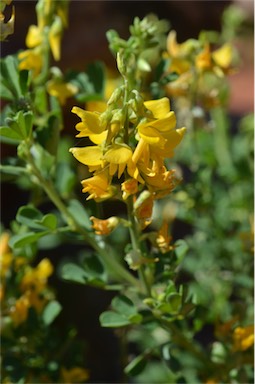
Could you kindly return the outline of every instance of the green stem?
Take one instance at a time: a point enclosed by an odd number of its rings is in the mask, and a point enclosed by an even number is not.
[[[140,245],[139,236],[139,231],[134,214],[133,205],[133,198],[134,197],[130,196],[127,200],[128,215],[128,219],[130,223],[129,230],[131,241],[132,247],[135,252],[142,257],[142,253]],[[142,281],[144,288],[144,290],[149,297],[151,297],[151,288],[146,278],[144,267],[144,265],[140,265],[140,268],[138,269],[138,273],[140,281]]]
[[[171,322],[169,322],[161,318],[159,320],[162,325],[165,329],[170,330],[172,334],[172,340],[179,346],[184,348],[185,350],[190,352],[206,365],[207,365],[207,367],[209,362],[207,357],[203,354],[203,352],[199,350],[191,339],[191,341],[183,335],[183,333]]]
[[[108,268],[113,271],[120,281],[125,281],[130,284],[140,289],[140,282],[133,276],[114,258],[109,253],[106,249],[100,246],[92,234],[88,233],[85,229],[80,226],[73,215],[67,208],[65,204],[61,199],[53,184],[48,180],[44,178],[35,164],[32,156],[29,150],[27,159],[33,173],[40,183],[49,198],[54,204],[62,214],[70,229],[81,234],[85,240],[102,258]]]

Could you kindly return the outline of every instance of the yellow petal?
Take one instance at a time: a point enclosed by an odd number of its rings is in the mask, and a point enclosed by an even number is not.
[[[45,258],[44,259],[40,261],[40,262],[36,268],[36,274],[37,278],[42,279],[47,279],[53,272],[53,267],[49,259]]]
[[[168,35],[167,40],[167,49],[170,55],[174,57],[179,55],[180,50],[180,46],[177,42],[176,37],[176,31],[172,30],[171,30]]]
[[[47,90],[49,94],[59,99],[61,105],[65,105],[66,99],[72,96],[76,93],[78,92],[78,88],[74,85],[70,83],[65,83],[60,81],[54,80],[52,80],[47,83]]]
[[[132,156],[132,162],[136,164],[137,162],[146,150],[148,146],[148,143],[142,138],[141,138],[138,143]]]
[[[91,146],[87,147],[81,148],[76,147],[72,148],[69,150],[77,160],[86,165],[91,166],[98,166],[102,164],[102,159],[101,161],[102,153],[102,152],[100,148],[96,146]]]
[[[41,44],[43,40],[43,35],[41,29],[37,28],[39,27],[35,25],[31,25],[29,28],[26,38],[26,44],[28,48],[33,48]]]
[[[56,16],[54,21],[52,25],[51,26],[49,33],[49,40],[50,46],[54,59],[54,60],[59,61],[60,59],[61,42],[62,30],[63,29],[61,20],[59,16]]]
[[[101,113],[105,111],[107,107],[107,103],[104,101],[99,101],[101,100],[95,101],[94,100],[86,102],[86,109],[89,111],[94,111],[101,112]]]
[[[104,130],[104,126],[100,124],[99,114],[95,112],[86,111],[78,107],[73,107],[72,110],[72,112],[78,115],[82,120],[82,121],[92,133],[98,134],[103,132]]]
[[[153,113],[153,115],[156,119],[160,119],[164,117],[170,110],[170,102],[168,98],[166,97],[165,97],[158,100],[153,100],[145,101],[144,103],[145,107]]]
[[[132,156],[132,150],[127,146],[115,144],[110,150],[108,150],[104,156],[104,159],[110,163],[118,164],[127,163],[128,161]]]
[[[231,64],[231,63],[233,56],[233,49],[231,45],[227,43],[223,45],[223,46],[212,53],[212,56],[216,64],[223,68],[228,68]]]
[[[149,126],[152,127],[156,128],[158,131],[162,132],[166,132],[171,130],[175,128],[176,124],[176,120],[175,113],[172,111],[170,111],[165,117],[148,123]]]
[[[102,144],[106,139],[107,135],[107,131],[103,131],[102,133],[98,134],[91,134],[90,133],[89,138],[93,143],[98,144]]]
[[[163,145],[165,141],[165,140],[156,129],[153,128],[145,125],[139,128],[139,134],[142,139],[149,144],[156,144]]]

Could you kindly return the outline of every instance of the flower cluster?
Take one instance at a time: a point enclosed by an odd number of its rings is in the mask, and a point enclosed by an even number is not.
[[[169,99],[165,97],[158,100],[144,101],[136,91],[132,91],[129,95],[129,101],[115,109],[118,100],[123,100],[123,88],[119,87],[113,94],[108,103],[108,107],[104,113],[86,111],[78,107],[73,107],[72,111],[80,117],[81,121],[75,126],[79,132],[77,137],[87,137],[94,145],[71,148],[70,150],[76,159],[88,167],[93,176],[82,181],[83,191],[89,193],[88,199],[93,199],[98,202],[113,197],[121,197],[125,201],[130,195],[134,196],[143,191],[148,191],[150,198],[150,202],[163,197],[172,191],[176,183],[173,170],[168,170],[165,165],[165,159],[173,156],[174,149],[180,142],[185,132],[185,128],[176,129],[176,120],[174,112],[170,110],[170,104]]]
[[[219,103],[219,87],[215,83],[217,79],[222,81],[223,77],[234,71],[235,54],[233,46],[229,43],[224,43],[221,47],[214,48],[215,44],[211,43],[208,36],[201,35],[198,39],[189,39],[181,44],[177,43],[176,32],[171,30],[167,39],[167,49],[166,58],[168,58],[170,63],[168,68],[169,72],[174,72],[178,74],[178,78],[174,81],[170,82],[166,85],[166,92],[171,96],[180,96],[193,97],[199,102],[203,101],[203,104],[207,107],[213,106]]]
[[[47,60],[49,47],[55,60],[60,60],[61,51],[60,46],[63,30],[67,25],[67,11],[68,3],[58,0],[59,1],[47,0],[39,0],[36,7],[38,25],[31,25],[26,36],[26,46],[29,48],[18,55],[20,60],[19,69],[22,70],[24,69],[33,71],[34,78],[40,74]]]
[[[54,298],[48,287],[48,278],[53,272],[53,267],[50,261],[46,258],[40,261],[40,262],[35,268],[28,265],[24,257],[15,258],[11,252],[8,245],[9,236],[8,233],[3,233],[0,240],[0,248],[1,276],[2,280],[1,289],[1,300],[4,300],[4,306],[7,302],[7,307],[5,309],[13,322],[14,326],[18,326],[26,321],[28,317],[29,308],[33,308],[39,315],[49,301]],[[13,270],[19,275],[18,298],[10,297],[5,297],[5,291],[8,296],[9,291],[5,289],[6,284],[13,272]]]

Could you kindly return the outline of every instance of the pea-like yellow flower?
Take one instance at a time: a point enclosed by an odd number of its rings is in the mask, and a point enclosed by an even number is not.
[[[249,326],[235,328],[234,332],[233,333],[233,347],[234,351],[244,351],[251,347],[254,343],[254,325],[247,325]]]
[[[15,303],[14,306],[11,307],[10,312],[10,316],[15,326],[19,326],[21,323],[25,322],[28,316],[28,310],[30,306],[30,303],[28,298],[26,295],[22,295]]]
[[[138,134],[140,138],[139,142],[134,152],[132,159],[135,164],[141,157],[149,151],[149,154],[146,155],[147,163],[151,153],[159,154],[162,158],[172,157],[174,148],[179,144],[186,130],[185,128],[175,129],[176,123],[176,118],[174,112],[170,110],[170,102],[168,98],[165,97],[158,100],[153,100],[144,102],[145,107],[152,113],[152,117],[141,122],[137,127]]]
[[[70,83],[66,83],[60,80],[53,80],[55,79],[51,80],[47,83],[47,90],[49,94],[55,97],[59,100],[60,104],[63,105],[66,103],[66,99],[73,96],[74,95],[78,92],[78,87]]]
[[[131,178],[125,181],[121,184],[122,196],[123,200],[125,200],[131,195],[135,195],[138,191],[138,181],[136,180],[137,179]]]
[[[90,219],[93,222],[92,227],[95,231],[96,234],[101,235],[107,235],[111,233],[117,226],[119,223],[119,218],[113,216],[105,220],[99,219],[93,216],[91,216]]]
[[[53,272],[53,267],[49,259],[45,258],[45,259],[41,260],[39,264],[34,268],[28,267],[21,281],[21,290],[24,292],[30,289],[39,293],[44,289],[47,283],[47,281],[49,277]]]
[[[0,274],[1,278],[7,277],[6,276],[11,266],[13,260],[13,256],[11,252],[8,244],[10,236],[9,235],[7,232],[3,232],[1,235],[0,240]]]
[[[63,29],[63,27],[62,22],[60,17],[56,15],[52,24],[49,31],[48,37],[51,50],[55,61],[59,61],[60,60],[61,52],[61,40]]]
[[[77,123],[75,127],[80,133],[75,136],[78,137],[88,137],[93,134],[101,134],[104,130],[105,132],[106,126],[101,122],[100,118],[100,114],[97,112],[86,111],[79,107],[73,107],[71,111],[81,118],[81,122]]]
[[[148,187],[148,189],[154,196],[154,198],[158,198],[156,199],[162,198],[171,193],[176,186],[177,185],[177,181],[175,177],[175,171],[173,170],[167,170],[165,166],[162,166],[158,171],[158,172],[152,175],[142,174],[143,177]]]
[[[108,170],[97,173],[93,177],[86,179],[81,182],[83,187],[82,192],[87,193],[89,193],[87,200],[93,199],[98,202],[105,200],[114,196],[116,192],[116,188],[113,186],[111,186],[111,180],[107,171]]]
[[[120,178],[124,171],[128,163],[131,159],[133,153],[130,147],[125,144],[113,144],[109,150],[104,154],[103,159],[107,162],[105,163],[109,163],[109,173],[112,177],[116,172],[118,176],[118,178]]]
[[[195,61],[195,65],[198,70],[203,71],[208,71],[210,70],[220,77],[224,77],[224,73],[228,73],[231,69],[231,66],[233,58],[233,47],[229,44],[225,44],[221,47],[213,52],[211,51],[209,43],[207,43],[202,51],[196,56]]]
[[[173,249],[173,246],[171,245],[170,244],[172,240],[172,236],[170,236],[169,231],[169,225],[168,221],[164,220],[161,227],[158,232],[157,234],[156,241],[156,245],[162,253],[165,253]]]
[[[33,48],[42,44],[43,40],[43,32],[42,28],[41,28],[36,25],[30,25],[26,38],[26,46],[29,48]]]
[[[36,47],[36,48],[23,51],[18,54],[18,57],[20,61],[19,66],[19,70],[30,70],[34,73],[33,74],[34,77],[38,76],[42,69],[43,62],[41,49]]]
[[[150,223],[151,225],[154,200],[153,196],[147,191],[145,191],[141,193],[141,194],[135,202],[134,205],[134,212],[137,219],[142,229],[146,228]]]

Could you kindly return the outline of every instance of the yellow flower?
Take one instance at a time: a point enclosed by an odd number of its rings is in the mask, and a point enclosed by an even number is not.
[[[192,64],[191,60],[191,56],[192,52],[196,49],[199,43],[195,39],[190,39],[180,44],[177,43],[176,35],[176,31],[173,30],[169,32],[167,39],[167,51],[171,59],[169,70],[171,72],[176,72],[180,74],[184,73],[190,70]]]
[[[111,233],[116,227],[119,223],[119,218],[118,218],[114,216],[104,220],[99,219],[93,216],[91,216],[90,219],[91,220],[93,224],[92,227],[95,231],[96,234],[101,235],[107,235]]]
[[[123,200],[125,200],[131,195],[133,195],[137,193],[138,191],[138,182],[136,179],[132,178],[125,181],[121,184],[121,189],[123,193],[122,196]]]
[[[214,61],[216,64],[217,65],[223,69],[226,69],[230,67],[233,59],[233,47],[229,44],[227,43],[223,45],[223,46],[216,50],[212,53],[212,57]]]
[[[202,51],[197,55],[195,60],[195,64],[198,70],[204,71],[209,70],[213,71],[217,76],[222,77],[230,70],[232,64],[233,56],[233,47],[229,44],[225,44],[221,47],[213,52],[211,52],[209,43],[207,43]]]
[[[89,374],[87,370],[83,368],[78,367],[74,367],[70,369],[67,369],[63,367],[62,369],[61,367],[61,373],[63,382],[66,383],[72,384],[73,383],[81,383],[88,380],[89,376]]]
[[[10,313],[11,318],[15,326],[17,326],[26,321],[28,314],[28,310],[30,306],[30,304],[29,300],[26,295],[22,295],[17,301],[16,299],[15,305],[11,308]]]
[[[176,118],[174,112],[170,110],[170,103],[168,98],[165,97],[158,100],[153,100],[144,102],[145,107],[151,112],[152,116],[147,118],[146,121],[142,121],[137,127],[138,134],[140,138],[139,142],[133,154],[132,160],[135,164],[145,152],[153,152],[160,155],[163,158],[172,157],[174,148],[179,144],[186,130],[185,128],[175,129],[176,123]]]
[[[55,16],[54,20],[50,28],[48,37],[50,46],[54,59],[54,60],[59,61],[60,59],[61,51],[60,53],[61,44],[61,40],[63,28],[61,19],[59,16]]]
[[[112,177],[117,171],[118,173],[118,178],[120,178],[126,167],[129,161],[131,160],[133,152],[132,152],[131,148],[124,144],[113,144],[109,150],[104,154],[103,158],[108,164],[109,162],[109,173]]]
[[[81,182],[83,187],[82,192],[86,193],[87,191],[89,194],[87,200],[93,199],[98,202],[102,201],[111,197],[115,194],[116,190],[113,186],[110,185],[111,181],[111,179],[110,179],[107,171],[102,171],[90,178],[86,179]]]
[[[89,146],[87,147],[78,147],[70,148],[69,150],[77,160],[83,164],[87,165],[91,171],[102,167],[104,163],[102,157],[103,157],[103,153],[101,148],[97,146]]]
[[[43,30],[37,26],[35,25],[31,25],[29,28],[26,38],[26,46],[29,48],[33,48],[37,46],[42,44],[43,40]]]
[[[49,259],[45,258],[46,259],[41,260],[37,267],[33,268],[29,267],[25,273],[22,279],[21,284],[21,288],[23,292],[28,290],[30,289],[35,291],[39,293],[44,289],[47,283],[48,278],[53,272],[53,267]]]
[[[233,335],[233,347],[234,351],[244,351],[251,347],[254,343],[254,325],[247,325],[249,326],[242,327],[238,327],[234,330]]]
[[[206,44],[203,50],[197,55],[195,59],[195,63],[196,67],[200,70],[207,70],[211,68],[212,66],[211,53],[209,44],[210,43]]]
[[[74,95],[78,92],[78,88],[74,85],[70,83],[66,83],[60,80],[50,80],[47,84],[47,90],[49,94],[57,98],[58,98],[59,101],[61,105],[65,105],[66,99]]]
[[[73,107],[71,111],[72,112],[79,116],[82,121],[80,123],[76,124],[76,129],[81,132],[75,137],[86,137],[91,135],[92,134],[101,134],[107,128],[101,122],[99,113],[95,112],[86,111],[79,107]]]
[[[150,223],[151,225],[152,218],[153,206],[154,200],[152,195],[147,191],[143,191],[137,200],[135,201],[134,206],[135,214],[142,229],[146,228]]]
[[[26,50],[18,54],[18,57],[20,61],[19,66],[19,70],[29,70],[33,71],[33,76],[36,77],[41,71],[43,62],[42,57],[42,53],[40,49],[35,48],[33,49]]]
[[[11,252],[8,244],[10,236],[9,235],[7,232],[5,232],[1,234],[0,241],[0,270],[1,276],[3,279],[7,275],[13,260],[13,256]]]
[[[162,253],[165,253],[172,249],[174,248],[170,245],[170,243],[172,239],[168,232],[169,228],[169,224],[168,221],[164,220],[162,225],[159,231],[158,232],[156,239],[156,244]]]
[[[167,170],[165,166],[162,166],[158,171],[157,173],[150,175],[148,175],[144,173],[142,175],[145,181],[150,192],[154,194],[154,198],[158,199],[163,197],[167,195],[172,192],[176,185],[177,181],[175,177],[174,178],[175,171],[173,170]]]

